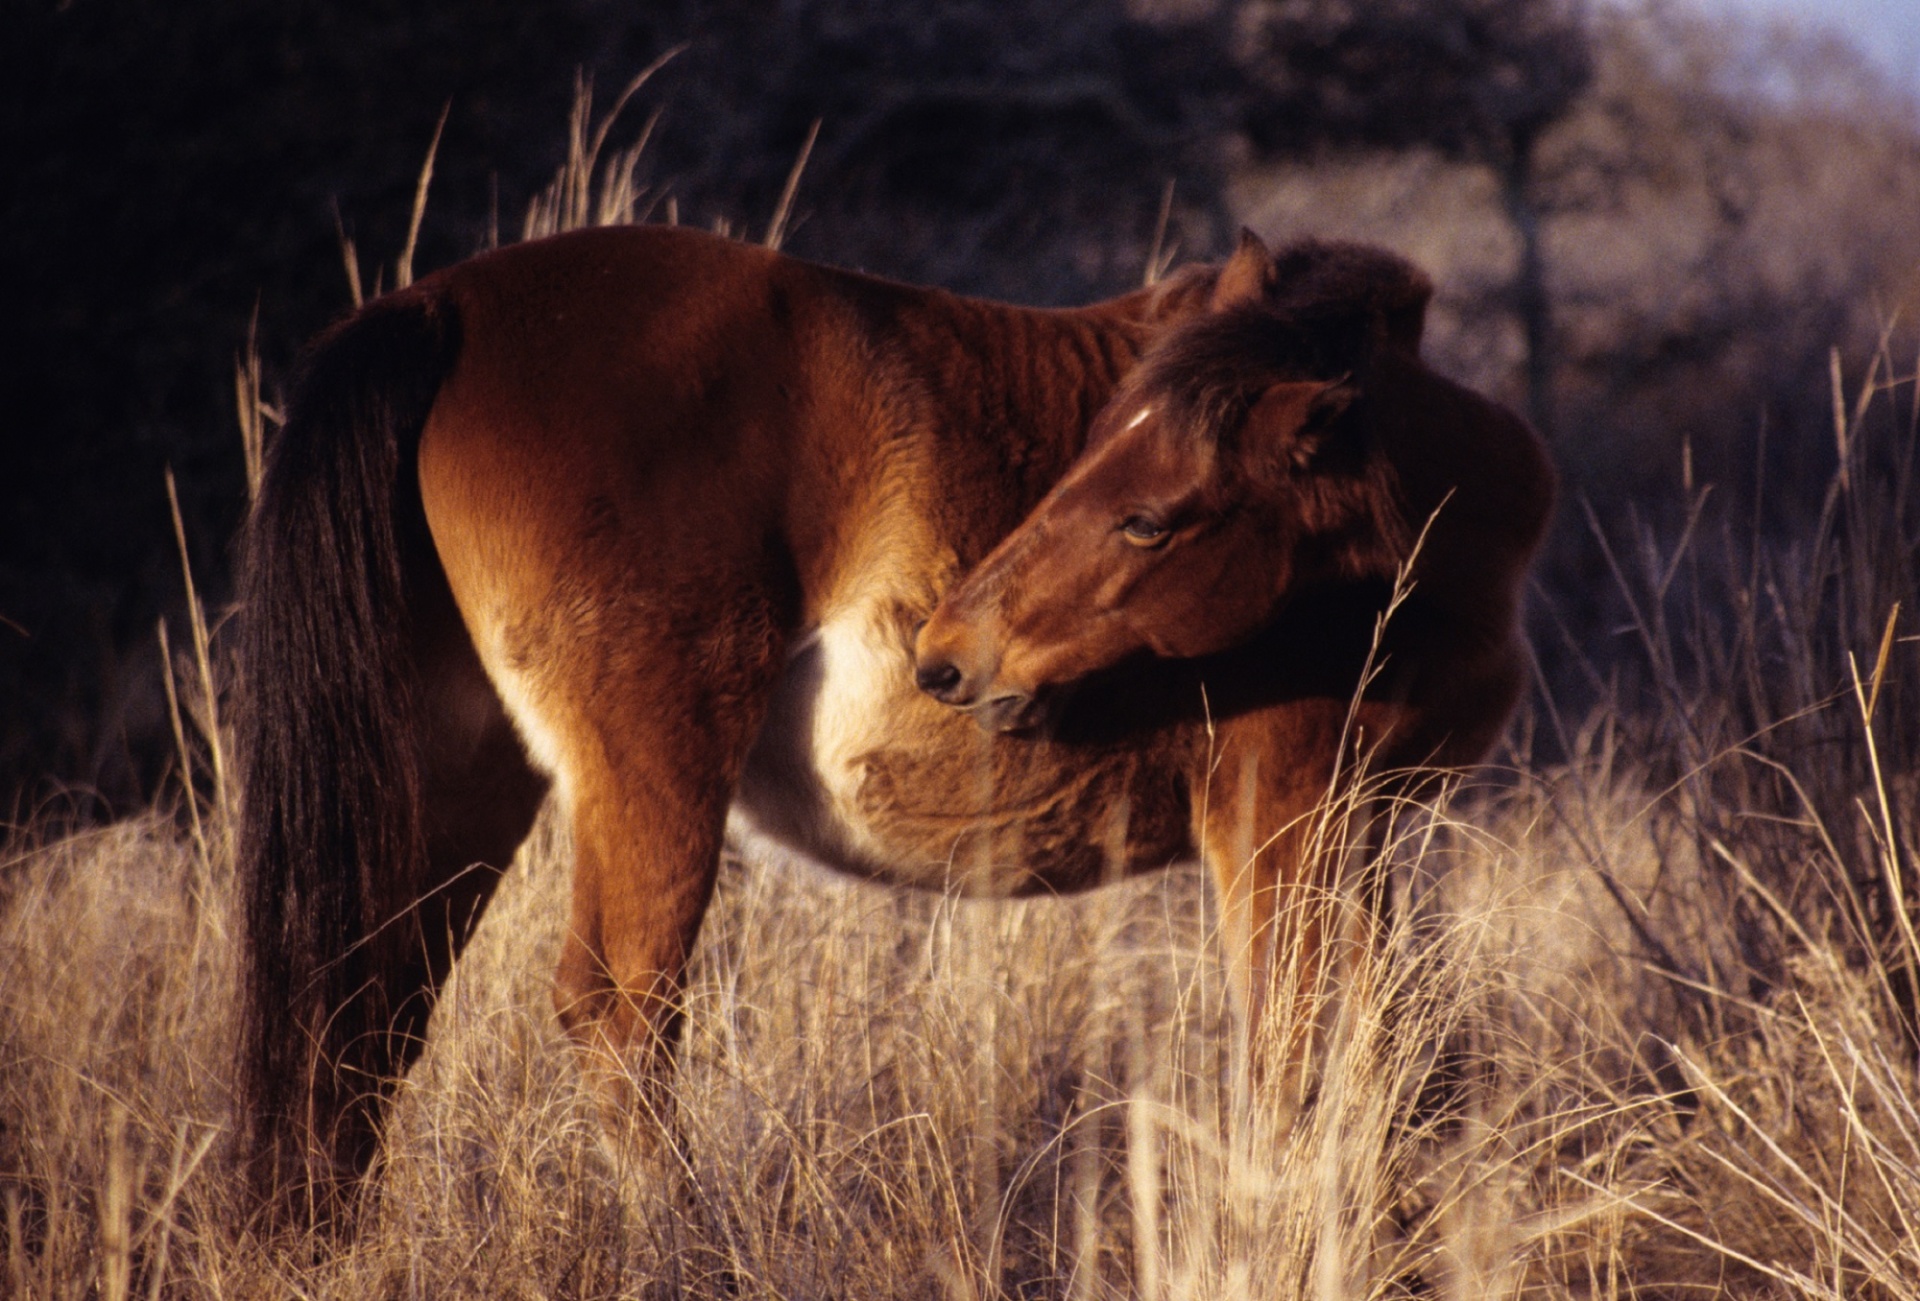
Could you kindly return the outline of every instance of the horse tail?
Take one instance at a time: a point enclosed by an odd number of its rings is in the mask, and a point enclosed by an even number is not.
[[[309,1219],[331,1219],[331,1194],[363,1172],[374,1151],[385,1066],[397,1060],[383,989],[400,950],[384,938],[423,872],[426,850],[419,754],[419,691],[409,628],[408,575],[434,560],[414,469],[421,430],[458,348],[458,319],[450,302],[413,290],[380,300],[323,335],[305,359],[285,427],[274,444],[243,542],[238,651],[240,803],[237,866],[244,913],[239,1087],[242,1155],[259,1192]]]

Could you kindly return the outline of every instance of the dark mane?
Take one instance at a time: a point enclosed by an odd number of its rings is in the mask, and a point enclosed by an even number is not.
[[[1418,352],[1425,311],[1434,290],[1430,279],[1415,266],[1387,250],[1359,244],[1306,239],[1287,246],[1274,255],[1275,277],[1270,308],[1306,321],[1320,320],[1329,323],[1345,314],[1378,323],[1386,338],[1410,352]]]
[[[1229,435],[1238,428],[1249,404],[1272,382],[1284,380],[1363,378],[1374,348],[1386,342],[1416,354],[1432,284],[1417,268],[1385,250],[1349,243],[1302,240],[1275,254],[1273,283],[1260,301],[1206,314],[1173,331],[1143,358],[1113,409],[1130,410],[1149,402],[1160,404],[1164,421],[1202,437]]]

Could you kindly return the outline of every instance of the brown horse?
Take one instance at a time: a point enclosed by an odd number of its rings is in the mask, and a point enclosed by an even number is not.
[[[1274,258],[1249,234],[1213,286],[1208,310],[1165,332],[1117,389],[1078,458],[1034,511],[946,596],[916,638],[916,681],[994,731],[1024,733],[1057,713],[1063,688],[1099,682],[1111,696],[1129,662],[1146,663],[1158,698],[1177,680],[1188,705],[1204,698],[1213,722],[1205,755],[1210,799],[1196,802],[1195,838],[1219,888],[1243,1011],[1256,1028],[1272,995],[1292,998],[1290,1039],[1262,1046],[1293,1068],[1317,1029],[1347,882],[1323,813],[1342,769],[1389,775],[1376,792],[1402,793],[1437,770],[1476,762],[1494,740],[1520,689],[1524,660],[1516,624],[1519,588],[1550,511],[1554,477],[1532,432],[1513,415],[1430,372],[1417,355],[1429,285],[1414,268],[1366,247],[1302,244]],[[1298,1070],[1291,1080],[1296,1105],[1308,1079]]]
[[[1474,761],[1487,747],[1517,692],[1516,589],[1549,507],[1550,472],[1518,419],[1426,370],[1416,355],[1427,282],[1391,256],[1347,245],[1300,245],[1275,258],[1250,237],[1224,268],[1192,267],[1160,287],[1080,310],[1028,311],[880,281],[681,230],[628,228],[576,233],[483,256],[379,301],[324,336],[310,356],[248,530],[242,616],[247,1148],[256,1179],[295,1213],[328,1215],[373,1155],[383,1094],[416,1054],[434,995],[550,785],[570,815],[576,849],[572,914],[554,991],[561,1020],[612,1079],[656,1080],[674,1039],[680,977],[709,899],[728,819],[874,878],[989,894],[1067,891],[1202,853],[1232,904],[1250,915],[1305,872],[1283,833],[1342,761],[1341,731],[1387,586],[1425,518],[1446,498],[1378,677],[1359,708],[1390,763]],[[1203,798],[1224,777],[1233,817]]]

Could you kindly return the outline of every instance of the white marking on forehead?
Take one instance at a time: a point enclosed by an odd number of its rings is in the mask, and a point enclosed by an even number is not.
[[[1153,406],[1149,405],[1141,408],[1123,428],[1129,430],[1138,426],[1148,419],[1153,413]]]

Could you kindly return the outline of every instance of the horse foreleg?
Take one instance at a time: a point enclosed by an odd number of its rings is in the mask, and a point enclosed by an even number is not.
[[[1356,1008],[1364,995],[1353,985],[1376,931],[1371,890],[1363,889],[1366,808],[1356,795],[1335,779],[1335,761],[1342,745],[1345,708],[1309,702],[1222,725],[1205,789],[1195,803],[1203,853],[1216,887],[1231,978],[1246,1025],[1248,1070],[1254,1097],[1284,1134],[1318,1091],[1345,1005]]]

